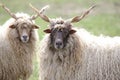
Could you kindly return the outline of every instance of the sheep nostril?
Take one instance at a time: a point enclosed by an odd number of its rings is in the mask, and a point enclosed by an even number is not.
[[[27,36],[23,36],[23,39],[26,40],[27,40]]]
[[[61,46],[62,44],[62,42],[56,42],[57,47],[58,46]]]

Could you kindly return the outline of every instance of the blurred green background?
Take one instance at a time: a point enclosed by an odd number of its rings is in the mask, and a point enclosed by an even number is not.
[[[95,35],[98,35],[103,34],[107,36],[120,36],[120,0],[0,0],[0,3],[4,3],[11,11],[15,13],[18,12],[22,12],[26,13],[30,15],[34,15],[35,14],[33,10],[29,7],[29,3],[30,3],[36,7],[36,8],[40,9],[44,6],[46,5],[50,5],[50,7],[49,9],[45,11],[45,14],[51,18],[62,17],[64,19],[72,18],[73,17],[77,15],[81,15],[82,13],[83,12],[91,6],[95,4],[97,5],[97,7],[91,11],[92,12],[81,21],[77,23],[74,24],[74,26],[81,28],[81,27],[86,29],[90,32]],[[48,23],[39,18],[38,18],[34,21],[36,21],[36,24],[40,26],[40,29],[38,30],[39,32],[40,38],[41,40],[44,36],[43,30],[46,28],[47,28]],[[3,25],[10,17],[1,7],[0,10],[0,25]],[[38,63],[36,59],[34,61],[34,71],[32,75],[31,76],[30,80],[38,80]]]

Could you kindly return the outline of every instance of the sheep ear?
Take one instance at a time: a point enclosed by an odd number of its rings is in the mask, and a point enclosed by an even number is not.
[[[11,25],[8,27],[14,29],[15,27],[14,23],[13,25]]]
[[[36,25],[32,25],[32,28],[35,29],[39,29],[39,26]]]
[[[72,30],[74,29],[70,30],[70,32],[68,33],[72,34],[76,32],[76,30]]]
[[[49,29],[44,30],[45,33],[51,33],[51,30]]]

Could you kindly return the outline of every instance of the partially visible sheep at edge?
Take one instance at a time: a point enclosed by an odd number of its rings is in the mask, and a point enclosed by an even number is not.
[[[32,73],[32,68],[33,66],[32,59],[36,52],[35,51],[36,47],[36,43],[38,40],[38,35],[37,30],[39,27],[34,23],[34,19],[36,19],[38,15],[35,15],[31,17],[28,14],[22,13],[13,14],[6,6],[2,5],[1,5],[9,14],[12,18],[7,21],[1,28],[0,35],[0,80],[20,80],[18,79],[24,80],[28,80],[28,79]],[[42,11],[44,11],[43,9],[40,13],[42,14]]]
[[[43,39],[41,42],[39,51],[40,57],[39,55],[40,61],[40,65],[39,80],[120,80],[120,37],[115,37],[99,36],[95,36],[83,29],[76,30],[71,27],[73,27],[71,23],[76,22],[78,22],[86,16],[92,8],[90,8],[81,16],[77,16],[71,19],[65,20],[64,20],[60,18],[55,19],[51,19],[46,16],[45,17],[41,16],[40,17],[47,22],[51,23],[50,24],[49,26],[50,28],[43,31],[47,33],[48,33]],[[40,10],[37,10],[35,9],[38,14],[38,12]]]

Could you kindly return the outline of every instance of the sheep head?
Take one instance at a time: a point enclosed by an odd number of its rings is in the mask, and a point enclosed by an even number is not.
[[[18,39],[24,43],[27,43],[30,39],[31,38],[33,29],[38,29],[39,27],[33,23],[33,22],[28,19],[22,18],[22,17],[18,19],[9,26],[9,28],[14,29],[16,30],[18,35]]]
[[[50,33],[51,44],[54,49],[58,50],[63,49],[66,45],[68,41],[70,35],[74,34],[74,33],[77,31],[73,29],[72,23],[78,22],[84,18],[95,6],[90,7],[87,11],[86,11],[81,15],[83,16],[77,16],[71,19],[64,20],[61,18],[51,19],[47,17],[47,16],[43,14],[39,14],[39,10],[34,7],[34,9],[44,21],[51,23],[50,24],[48,29],[44,30],[45,33]]]
[[[6,12],[10,14],[9,15],[14,19],[14,22],[11,24],[10,24],[9,28],[11,29],[15,29],[16,30],[18,35],[18,39],[24,43],[27,43],[29,41],[32,34],[33,29],[37,29],[40,28],[36,25],[35,24],[33,20],[37,18],[37,15],[35,15],[31,17],[28,15],[23,13],[19,13],[15,14],[10,11],[6,6],[2,4],[1,7],[2,5],[3,9],[5,9]]]
[[[70,27],[72,27],[72,25],[67,23],[66,21],[61,18],[56,18],[58,19],[53,19],[51,20],[51,24],[49,25],[50,27],[50,29],[47,29],[43,31],[46,33],[50,33],[51,44],[53,48],[58,49],[56,50],[63,49],[66,45],[67,41],[70,35],[74,34],[76,31]]]

